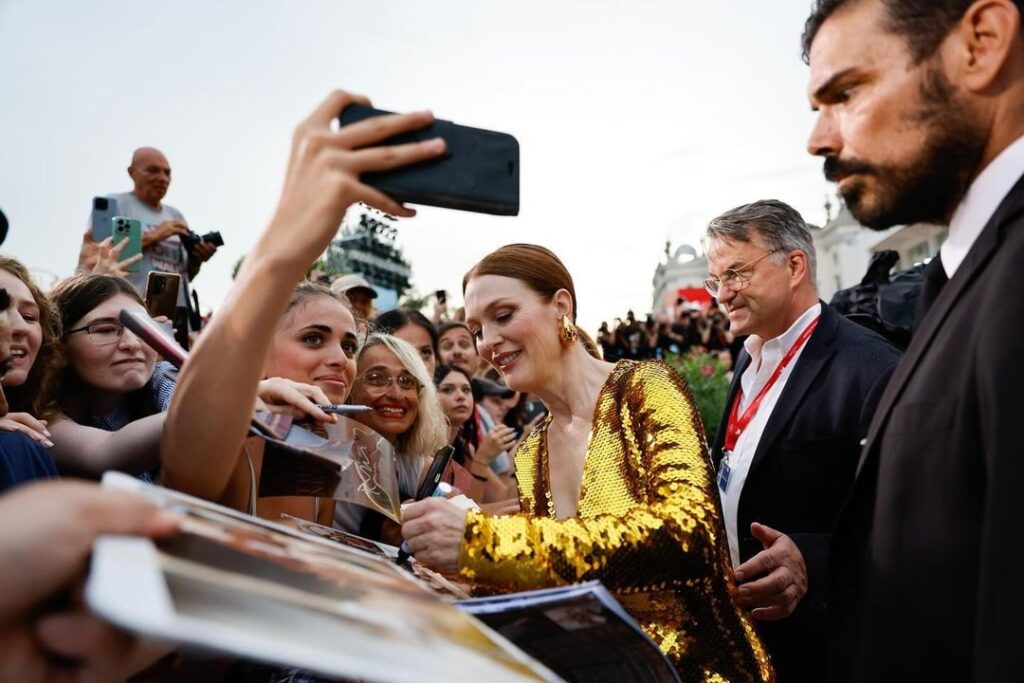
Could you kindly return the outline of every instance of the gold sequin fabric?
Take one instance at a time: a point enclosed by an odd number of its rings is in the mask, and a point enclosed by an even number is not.
[[[683,681],[774,681],[771,663],[746,614],[734,604],[728,546],[703,429],[690,392],[680,376],[664,363],[620,361],[614,368],[599,395],[586,456],[577,516],[555,520],[548,482],[546,423],[525,440],[515,455],[523,514],[496,516],[470,511],[460,554],[460,576],[492,590],[519,591],[596,580],[602,581],[675,665]]]

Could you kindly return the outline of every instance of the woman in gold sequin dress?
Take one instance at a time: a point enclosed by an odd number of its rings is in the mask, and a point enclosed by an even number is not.
[[[771,681],[774,672],[746,614],[732,602],[728,547],[702,427],[690,393],[677,373],[663,363],[622,361],[613,365],[599,359],[591,341],[575,327],[576,298],[571,277],[553,252],[535,245],[508,245],[483,258],[463,279],[467,322],[477,338],[480,355],[500,371],[509,387],[538,396],[549,409],[549,420],[522,442],[515,459],[522,513],[500,516],[461,510],[437,498],[409,505],[403,517],[403,533],[417,559],[445,570],[457,570],[465,580],[501,590],[518,591],[596,580],[603,582],[676,666],[683,681]]]

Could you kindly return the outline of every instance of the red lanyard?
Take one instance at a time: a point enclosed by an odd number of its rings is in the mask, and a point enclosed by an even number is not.
[[[806,343],[816,327],[820,318],[820,315],[808,325],[783,357],[763,387],[741,416],[738,415],[739,407],[742,397],[742,389],[738,392],[731,408],[724,445],[724,450],[728,452],[733,451],[740,436],[756,413],[764,398],[774,385],[784,370],[793,359],[802,346]]]

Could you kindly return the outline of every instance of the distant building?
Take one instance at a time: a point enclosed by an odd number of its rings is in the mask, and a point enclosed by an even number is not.
[[[695,247],[686,244],[679,246],[673,253],[671,243],[667,242],[665,248],[665,261],[658,264],[652,283],[654,292],[651,311],[656,314],[672,311],[678,297],[701,305],[710,302],[711,296],[703,289],[703,280],[708,277],[708,268],[706,255],[699,253]]]

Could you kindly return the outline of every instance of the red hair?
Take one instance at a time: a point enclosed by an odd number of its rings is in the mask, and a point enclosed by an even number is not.
[[[578,306],[574,284],[571,276],[562,261],[551,250],[538,245],[520,243],[503,246],[484,257],[463,277],[463,295],[468,284],[472,279],[486,275],[494,275],[512,278],[522,282],[539,296],[545,303],[549,303],[557,292],[564,289],[569,292],[572,302],[571,320],[585,349],[594,357],[600,358],[600,354],[592,339],[582,330],[575,326]]]

